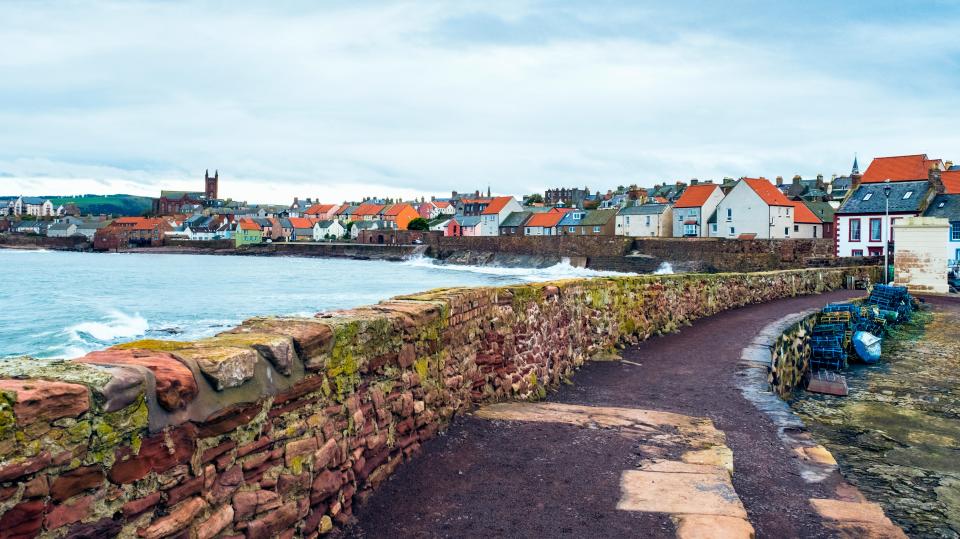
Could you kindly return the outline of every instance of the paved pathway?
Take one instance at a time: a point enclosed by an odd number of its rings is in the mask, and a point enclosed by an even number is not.
[[[457,419],[444,436],[426,443],[422,455],[405,464],[357,510],[357,525],[346,530],[346,535],[364,537],[485,537],[496,536],[585,537],[675,537],[678,525],[668,512],[633,511],[625,497],[627,470],[643,470],[652,460],[661,459],[676,468],[698,441],[673,427],[605,428],[602,421],[529,420],[496,413],[468,415]],[[842,291],[790,299],[730,311],[695,323],[679,333],[653,339],[624,352],[624,362],[589,363],[575,375],[574,384],[549,395],[548,404],[665,411],[703,419],[725,435],[725,445],[732,450],[734,465],[733,486],[743,507],[758,537],[815,537],[830,536],[809,500],[833,498],[840,483],[834,479],[812,484],[802,481],[790,450],[784,447],[769,419],[743,398],[734,380],[741,351],[764,325],[783,316],[862,294]]]

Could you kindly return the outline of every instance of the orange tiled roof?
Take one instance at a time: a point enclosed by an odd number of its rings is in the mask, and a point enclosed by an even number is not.
[[[337,215],[340,215],[347,210],[350,206],[350,204],[341,204],[334,213]]]
[[[330,204],[315,204],[309,208],[305,211],[305,215],[313,215],[324,214],[330,211],[335,206]]]
[[[785,197],[783,193],[778,189],[768,180],[764,178],[755,179],[753,178],[743,178],[742,180],[748,184],[758,195],[765,203],[771,206],[793,206],[793,203]]]
[[[133,230],[144,230],[151,231],[164,223],[163,219],[155,219],[139,218],[139,222],[134,225]]]
[[[794,223],[815,224],[822,224],[823,221],[816,216],[809,208],[807,205],[802,202],[797,201],[793,201],[794,211]]]
[[[489,204],[482,212],[482,214],[487,215],[493,215],[497,214],[504,209],[505,206],[511,201],[513,197],[507,196],[497,197],[493,198]]]
[[[439,208],[446,208],[450,206],[450,202],[440,201],[434,201],[430,203]]]
[[[462,202],[466,204],[473,204],[475,203],[480,204],[489,203],[493,200],[490,198],[475,198],[471,199],[461,199]]]
[[[383,214],[386,216],[397,216],[403,211],[408,208],[415,211],[411,205],[404,203],[399,204],[395,204],[386,208]]]
[[[310,219],[304,218],[288,218],[293,228],[298,229],[304,229],[313,227],[314,221]]]
[[[261,230],[261,227],[255,222],[251,219],[244,218],[239,221],[239,228],[243,230]]]
[[[864,173],[861,179],[862,183],[877,183],[889,179],[893,181],[912,181],[928,179],[928,172],[931,166],[938,166],[941,160],[929,160],[926,154],[902,156],[880,157],[874,159]]]
[[[719,185],[715,184],[700,184],[687,187],[674,206],[678,208],[688,208],[701,207],[713,193],[715,189],[719,189]]]
[[[945,194],[960,194],[960,170],[955,171],[947,171],[941,172],[941,179],[945,187]]]
[[[374,215],[378,215],[386,206],[374,204],[361,204],[356,210],[353,214],[354,217],[361,216]]]
[[[567,212],[558,211],[556,212],[552,212],[534,213],[524,225],[526,227],[555,227]]]
[[[141,222],[145,218],[141,217],[121,217],[112,221],[112,224],[123,225],[135,225]]]

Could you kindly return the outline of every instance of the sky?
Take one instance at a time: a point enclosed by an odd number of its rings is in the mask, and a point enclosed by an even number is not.
[[[353,2],[6,1],[0,4],[0,195],[134,194],[156,196],[161,188],[202,190],[204,169],[220,170],[220,196],[253,202],[289,203],[295,195],[336,202],[374,196],[407,198],[490,188],[494,193],[519,195],[565,185],[605,190],[623,185],[748,176],[847,174],[855,153],[864,169],[873,156],[925,153],[933,157],[960,161],[960,38],[960,2],[843,1],[761,2],[524,1]]]

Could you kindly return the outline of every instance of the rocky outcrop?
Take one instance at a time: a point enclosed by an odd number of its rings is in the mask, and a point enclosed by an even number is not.
[[[614,356],[617,347],[678,329],[693,320],[739,306],[839,288],[851,272],[863,277],[871,268],[841,268],[746,274],[687,275],[584,279],[491,288],[444,289],[390,299],[377,305],[304,318],[256,318],[218,336],[194,342],[137,341],[70,361],[11,360],[0,367],[0,530],[11,536],[88,537],[218,537],[314,537],[350,520],[353,507],[456,416],[479,404],[509,399],[540,399],[590,358]]]

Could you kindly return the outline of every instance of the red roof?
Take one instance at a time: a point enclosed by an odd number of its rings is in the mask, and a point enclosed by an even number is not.
[[[440,201],[434,201],[430,203],[439,208],[446,208],[450,206],[450,202]]]
[[[778,189],[768,180],[764,178],[755,179],[753,178],[743,178],[742,180],[755,191],[766,204],[770,206],[793,206],[793,202],[786,198],[782,192]]]
[[[331,210],[335,206],[328,204],[315,204],[309,208],[305,211],[305,215],[314,215],[325,214]]]
[[[699,184],[687,187],[675,204],[675,208],[689,208],[702,207],[715,190],[720,188],[718,184]]]
[[[903,156],[883,157],[875,158],[864,173],[861,179],[862,183],[875,183],[882,182],[888,179],[892,181],[912,181],[928,179],[928,174],[930,167],[939,165],[940,160],[929,160],[925,154]]]
[[[524,225],[525,227],[555,227],[567,212],[560,211],[552,212],[534,213]]]
[[[411,205],[404,203],[387,206],[383,214],[385,216],[397,216],[403,211],[408,208],[413,211],[415,211]]]
[[[112,221],[112,224],[121,225],[136,225],[140,223],[144,218],[140,217],[120,217]]]
[[[960,170],[955,171],[947,171],[941,172],[941,178],[945,188],[945,194],[960,194]]]
[[[349,208],[350,208],[350,204],[341,204],[335,212],[336,215],[340,215],[344,212]]]
[[[493,200],[490,198],[475,198],[473,199],[462,199],[461,202],[468,204],[488,204]]]
[[[133,230],[142,230],[151,231],[165,223],[164,219],[153,218],[155,219],[141,218],[137,218],[140,220],[133,226]]]
[[[489,204],[482,212],[482,214],[487,215],[492,215],[499,214],[510,201],[514,198],[510,196],[504,196],[502,197],[497,197],[493,198]]]
[[[361,204],[356,210],[353,214],[354,217],[359,216],[374,215],[378,215],[386,206],[375,204]]]
[[[300,229],[313,228],[314,221],[310,219],[304,218],[292,218],[294,217],[288,219],[294,229]]]
[[[823,221],[816,216],[803,202],[793,201],[793,205],[795,210],[794,215],[794,223],[817,224],[822,224]]]
[[[661,196],[656,196],[652,198],[655,203],[660,203],[665,204],[669,202],[665,197]]]
[[[242,230],[261,230],[261,227],[255,222],[251,219],[244,218],[239,221],[239,228]]]

